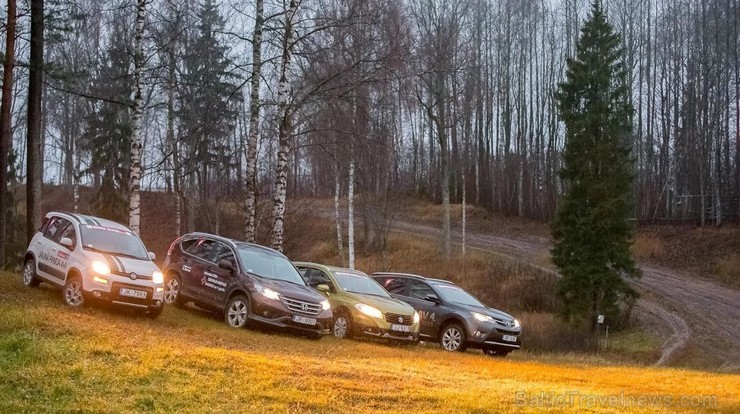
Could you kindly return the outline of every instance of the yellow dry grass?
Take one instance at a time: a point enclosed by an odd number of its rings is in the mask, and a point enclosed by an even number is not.
[[[544,408],[552,412],[636,413],[641,412],[737,412],[740,407],[740,376],[706,372],[608,364],[597,357],[533,355],[524,351],[505,359],[490,359],[479,353],[449,354],[433,346],[395,347],[376,343],[328,338],[317,341],[253,330],[230,330],[216,316],[193,309],[167,308],[158,321],[97,307],[74,311],[62,306],[59,292],[48,288],[32,290],[21,287],[19,275],[2,273],[0,277],[0,413],[40,412],[111,413],[147,412],[164,413],[240,412],[275,413],[461,413],[538,412]],[[653,398],[651,407],[622,407],[620,398],[632,399],[642,396]],[[695,398],[684,402],[710,405],[680,407],[682,395]],[[560,397],[573,395],[574,407]]]

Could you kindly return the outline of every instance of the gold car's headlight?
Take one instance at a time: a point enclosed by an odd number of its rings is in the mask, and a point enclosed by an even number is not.
[[[373,317],[378,319],[382,319],[383,315],[381,311],[376,308],[373,307],[365,304],[360,303],[355,305],[355,306],[359,311],[368,316]]]
[[[164,278],[163,273],[159,270],[155,270],[152,275],[152,279],[153,283],[158,284],[163,284],[164,282]]]

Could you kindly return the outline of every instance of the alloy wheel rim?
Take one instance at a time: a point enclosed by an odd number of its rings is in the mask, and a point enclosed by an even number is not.
[[[25,285],[30,285],[32,281],[33,277],[33,266],[31,262],[27,262],[24,268],[23,281]]]
[[[177,279],[173,278],[167,282],[165,293],[164,295],[165,303],[170,304],[174,303],[177,298],[179,291],[179,284]]]
[[[81,283],[78,281],[73,281],[66,286],[65,291],[65,298],[68,304],[72,306],[77,306],[81,305],[84,301],[81,290]]]
[[[444,333],[442,339],[442,344],[445,349],[449,351],[453,351],[457,350],[460,346],[462,341],[462,337],[460,331],[455,328],[448,328]]]
[[[245,323],[247,315],[247,311],[246,306],[242,301],[235,301],[230,305],[228,312],[228,318],[230,326],[235,327],[241,327]]]
[[[334,329],[333,329],[335,337],[342,338],[346,337],[347,327],[347,321],[342,315],[335,320],[334,325]]]

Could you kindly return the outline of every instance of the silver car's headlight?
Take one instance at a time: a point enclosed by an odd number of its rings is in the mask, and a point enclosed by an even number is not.
[[[482,322],[487,322],[491,323],[494,322],[494,319],[490,316],[482,314],[476,312],[472,312],[474,318],[479,321]]]

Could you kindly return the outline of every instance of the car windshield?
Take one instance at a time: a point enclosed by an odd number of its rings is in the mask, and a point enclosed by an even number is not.
[[[127,230],[94,225],[81,225],[81,241],[84,249],[120,256],[130,257],[135,259],[144,260],[150,260],[146,248],[140,239],[133,233]]]
[[[386,290],[374,280],[368,276],[359,274],[346,273],[342,272],[336,272],[335,276],[340,287],[347,292],[354,293],[372,295],[384,297],[390,297]]]
[[[280,280],[300,285],[305,287],[306,283],[290,261],[284,257],[255,249],[245,248],[239,248],[238,251],[240,258],[246,271],[261,277],[276,280]]]
[[[473,296],[457,286],[444,284],[434,284],[438,292],[445,301],[464,305],[473,306],[485,307],[482,303]]]

